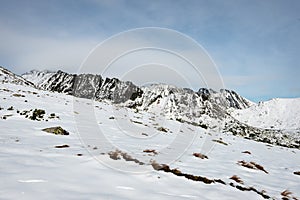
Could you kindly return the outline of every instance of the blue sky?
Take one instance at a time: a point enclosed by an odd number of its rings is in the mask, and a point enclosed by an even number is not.
[[[69,72],[76,72],[82,61],[95,46],[107,38],[122,31],[135,28],[153,26],[173,29],[181,32],[193,38],[206,49],[217,65],[227,88],[233,89],[250,100],[259,101],[277,97],[300,97],[300,63],[298,59],[300,50],[300,1],[294,0],[259,0],[255,1],[239,0],[213,0],[209,1],[193,0],[155,0],[151,1],[141,0],[91,0],[87,1],[81,0],[75,1],[71,0],[27,1],[2,0],[0,10],[0,65],[20,74],[33,69],[62,69]]]

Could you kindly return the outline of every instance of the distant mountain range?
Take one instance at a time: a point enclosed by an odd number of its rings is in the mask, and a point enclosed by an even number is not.
[[[57,72],[33,70],[20,76],[14,74],[1,66],[0,71],[0,81],[7,82],[35,87],[39,89],[68,94],[76,97],[92,99],[98,101],[108,101],[115,104],[139,111],[144,111],[158,113],[170,119],[195,125],[213,131],[226,132],[245,137],[253,140],[295,148],[300,148],[300,117],[288,118],[289,115],[294,116],[300,116],[300,99],[294,99],[283,101],[280,103],[272,104],[272,112],[266,114],[260,112],[261,104],[256,104],[250,101],[231,90],[223,89],[216,91],[206,88],[201,88],[197,91],[185,88],[179,88],[174,86],[162,84],[155,84],[145,87],[139,87],[128,81],[122,81],[116,78],[104,78],[100,75],[90,74],[70,74],[59,70]],[[284,113],[284,108],[294,113]],[[265,104],[264,111],[268,110],[267,102]],[[247,119],[252,119],[251,123],[248,123]],[[295,122],[290,124],[290,119]],[[288,127],[281,124],[289,124]],[[268,120],[268,115],[271,120]]]

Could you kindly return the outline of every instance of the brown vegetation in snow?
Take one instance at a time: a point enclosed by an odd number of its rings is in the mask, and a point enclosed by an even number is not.
[[[238,164],[242,166],[247,168],[259,170],[263,171],[268,174],[268,173],[264,168],[264,167],[254,162],[238,161]]]

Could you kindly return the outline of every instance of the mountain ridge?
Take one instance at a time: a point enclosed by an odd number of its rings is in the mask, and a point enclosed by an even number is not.
[[[16,84],[26,85],[30,86],[34,86],[34,84],[21,76],[15,74],[9,70],[1,66],[0,67],[0,81],[3,83],[8,83],[8,82]]]
[[[77,97],[91,99],[98,101],[107,100],[114,104],[137,110],[135,112],[144,111],[160,115],[169,119],[202,127],[211,131],[229,133],[253,140],[283,146],[295,148],[300,148],[300,130],[285,130],[256,127],[241,120],[236,119],[231,110],[238,110],[242,111],[251,107],[256,106],[256,104],[244,98],[232,90],[223,89],[218,92],[205,88],[201,88],[196,92],[190,89],[163,84],[156,84],[145,87],[139,87],[128,81],[122,81],[116,78],[102,78],[102,76],[93,74],[70,74],[60,70],[56,72],[44,71],[40,72],[35,70],[30,73],[23,74],[23,78],[27,78],[30,81],[36,83],[35,87],[39,89],[68,94]]]

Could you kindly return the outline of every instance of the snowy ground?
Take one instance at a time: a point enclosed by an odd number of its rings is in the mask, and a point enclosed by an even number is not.
[[[101,199],[254,199],[264,199],[254,191],[243,191],[231,186],[230,183],[247,188],[251,187],[275,199],[282,199],[281,193],[286,189],[293,193],[288,196],[300,198],[300,176],[293,173],[300,170],[300,151],[296,149],[291,149],[264,144],[229,135],[214,133],[198,127],[168,120],[154,113],[138,112],[113,106],[106,102],[94,102],[90,100],[73,98],[67,95],[36,90],[29,87],[6,84],[0,84],[0,125],[1,129],[0,140],[0,199]],[[217,182],[209,184],[192,180],[166,172],[153,170],[151,164],[154,160],[161,164],[168,164],[171,169],[177,169],[186,174],[205,177],[209,179],[221,179],[226,185]],[[33,121],[16,112],[38,108],[46,111],[43,121]],[[108,153],[117,149],[144,163],[143,165],[122,159],[114,160],[109,157]],[[54,135],[40,130],[54,126],[60,126],[69,131],[70,135]],[[261,165],[268,173],[255,169],[246,168],[237,164],[238,161],[254,162]],[[229,178],[233,175],[240,177],[244,184],[240,184]],[[193,152],[205,154],[208,158],[204,159],[193,156]],[[50,113],[55,113],[59,118],[49,119]],[[154,150],[158,154],[142,152],[147,149]],[[55,146],[67,144],[69,148],[55,148]],[[167,132],[157,130],[163,127]],[[13,110],[6,110],[12,106]]]

